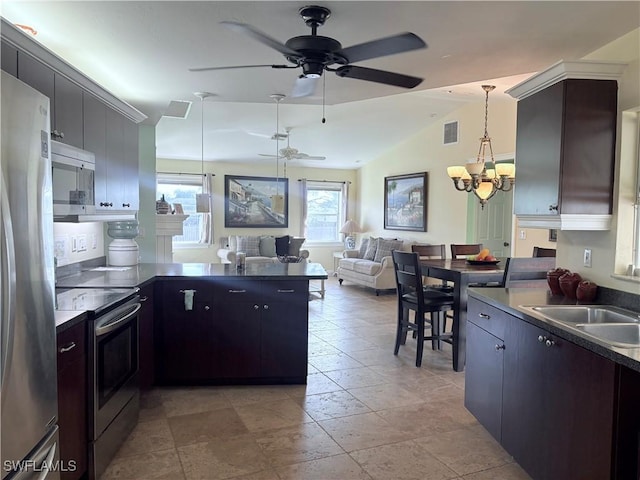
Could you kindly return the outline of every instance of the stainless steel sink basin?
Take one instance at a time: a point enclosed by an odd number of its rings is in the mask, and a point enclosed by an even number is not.
[[[629,348],[640,347],[640,324],[626,324],[618,323],[616,324],[577,324],[576,328],[583,331],[588,334],[605,341],[614,346]]]
[[[539,306],[525,307],[549,319],[569,324],[599,324],[622,323],[640,323],[640,314],[613,306],[595,306],[567,305],[565,306]]]

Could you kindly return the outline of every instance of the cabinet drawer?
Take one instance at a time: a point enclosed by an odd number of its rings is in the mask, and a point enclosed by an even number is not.
[[[203,280],[197,281],[181,280],[173,281],[169,280],[162,282],[161,290],[162,294],[162,301],[165,305],[166,303],[177,304],[184,304],[185,292],[189,290],[193,290],[193,295],[194,304],[203,302],[208,303],[212,302],[213,296],[213,288],[212,283]]]
[[[511,316],[505,312],[499,309],[480,301],[470,298],[468,302],[467,311],[467,320],[471,322],[500,339],[504,340],[505,331],[507,323]]]
[[[306,302],[308,297],[308,281],[291,280],[289,281],[271,281],[263,282],[262,287],[262,292],[264,296],[274,301],[280,301],[303,300]]]
[[[60,371],[75,360],[84,356],[86,348],[86,322],[82,322],[72,328],[64,331],[57,335],[57,369]]]
[[[216,302],[253,302],[260,301],[261,287],[259,282],[246,279],[223,278],[215,280],[213,291],[214,298]]]

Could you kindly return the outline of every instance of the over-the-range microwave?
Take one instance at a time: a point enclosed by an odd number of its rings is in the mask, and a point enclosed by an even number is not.
[[[54,217],[63,217],[75,215],[95,214],[95,155],[90,152],[52,140],[51,147],[53,206]]]

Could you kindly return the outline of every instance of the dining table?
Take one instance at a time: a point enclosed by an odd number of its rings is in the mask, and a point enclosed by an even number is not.
[[[497,262],[475,262],[471,263],[465,259],[420,259],[422,276],[448,281],[453,284],[453,291],[454,301],[452,330],[453,334],[452,348],[453,354],[453,370],[459,372],[464,370],[466,355],[466,332],[468,289],[469,285],[487,284],[487,286],[498,286],[503,285],[506,259],[501,259]]]

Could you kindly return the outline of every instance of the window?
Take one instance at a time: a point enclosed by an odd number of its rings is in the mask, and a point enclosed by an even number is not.
[[[306,242],[327,243],[341,242],[341,235],[339,231],[345,221],[346,201],[346,184],[342,182],[322,182],[306,181],[304,196],[306,200],[305,232]]]
[[[173,237],[173,242],[174,246],[179,246],[186,247],[204,243],[200,241],[203,237],[203,229],[206,228],[207,222],[206,217],[210,214],[202,213],[196,213],[196,194],[203,192],[202,179],[202,175],[192,174],[173,174],[159,173],[157,176],[157,198],[161,198],[163,194],[166,201],[173,207],[176,202],[182,205],[184,213],[190,216],[184,221],[183,228],[183,235]]]

